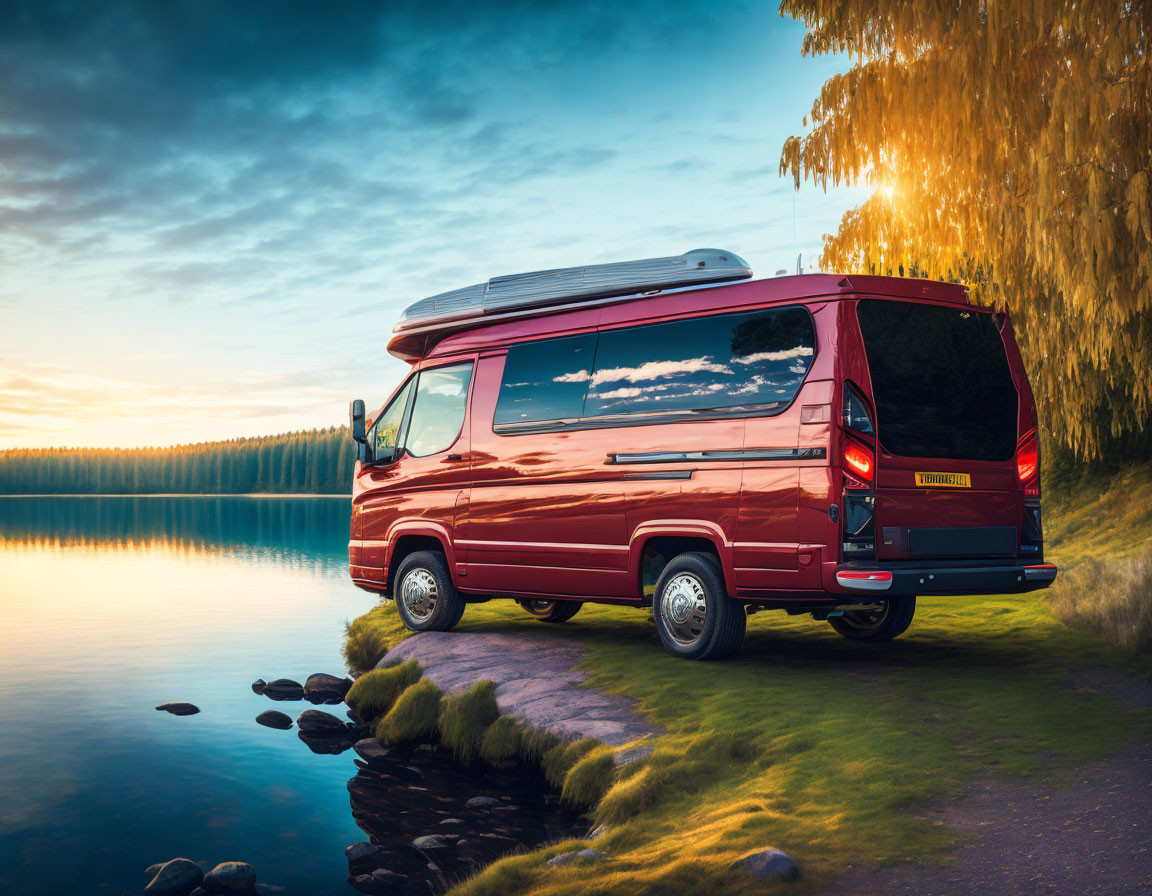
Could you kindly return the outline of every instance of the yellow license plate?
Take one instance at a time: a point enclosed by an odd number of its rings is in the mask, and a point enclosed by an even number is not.
[[[919,487],[942,488],[971,488],[970,474],[965,473],[928,472],[915,472],[915,484]]]

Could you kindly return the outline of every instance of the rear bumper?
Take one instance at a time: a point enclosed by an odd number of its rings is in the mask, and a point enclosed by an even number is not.
[[[1053,564],[977,566],[914,566],[883,564],[850,564],[837,567],[835,577],[837,585],[846,593],[879,595],[883,593],[927,595],[949,595],[1023,593],[1048,587],[1056,578],[1058,568]]]

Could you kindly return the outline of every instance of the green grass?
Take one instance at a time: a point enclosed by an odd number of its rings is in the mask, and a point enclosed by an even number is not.
[[[514,759],[523,750],[523,724],[513,717],[501,716],[484,730],[479,749],[480,757],[486,762],[494,764]]]
[[[578,807],[595,807],[613,784],[615,773],[615,764],[612,750],[604,746],[599,746],[584,754],[572,766],[564,777],[561,788],[561,797],[565,802]]]
[[[540,732],[522,731],[521,753],[541,761],[550,779],[563,788],[585,761],[591,765],[570,782],[573,794],[612,783],[595,807],[596,820],[609,823],[609,833],[594,843],[610,857],[595,865],[546,868],[545,858],[578,845],[574,842],[503,860],[457,886],[453,893],[471,896],[676,893],[727,896],[740,893],[809,892],[852,865],[948,861],[956,834],[917,817],[923,807],[961,792],[967,781],[988,775],[1029,776],[1052,783],[1071,779],[1083,763],[1116,755],[1130,740],[1152,734],[1152,712],[1130,710],[1109,695],[1075,685],[1078,668],[1111,665],[1137,677],[1152,673],[1148,659],[1115,649],[1086,625],[1065,625],[1053,614],[1046,591],[1027,595],[921,599],[913,626],[902,638],[885,645],[858,644],[837,636],[828,624],[771,611],[751,616],[744,648],[736,658],[716,663],[690,663],[665,655],[643,613],[629,608],[588,605],[568,626],[583,637],[590,686],[631,697],[664,731],[652,755],[605,776],[604,751],[594,744],[560,745]],[[1152,543],[1152,468],[1143,466],[1111,479],[1074,487],[1044,501],[1049,555],[1077,589],[1069,599],[1080,603],[1100,581],[1084,564],[1091,558],[1132,559]],[[771,846],[785,850],[804,867],[801,882],[758,886],[728,868],[746,852]],[[470,606],[458,630],[511,632],[540,626],[509,601]],[[394,643],[405,635],[392,608],[385,605],[355,623]],[[1085,569],[1079,586],[1071,571]]]
[[[1057,583],[1045,594],[1053,611],[1064,623],[1096,633],[1128,653],[1146,658],[1152,645],[1152,464],[1141,464],[1109,474],[1089,473],[1073,484],[1060,484],[1045,505],[1045,523],[1048,555],[1061,565]]]
[[[372,669],[359,677],[348,692],[345,702],[357,710],[361,718],[366,722],[372,722],[390,711],[402,692],[420,679],[422,674],[419,664],[414,660],[410,660],[384,669]]]
[[[363,672],[373,669],[389,648],[390,643],[386,636],[386,629],[369,624],[364,623],[365,616],[346,624],[346,635],[343,647],[343,654],[349,670],[353,672]]]
[[[432,735],[435,731],[442,701],[441,691],[429,679],[422,679],[402,692],[389,712],[379,720],[375,730],[375,737],[383,743],[394,744],[416,740]]]
[[[468,689],[445,697],[442,703],[437,725],[442,743],[449,748],[459,760],[466,763],[472,761],[480,751],[482,739],[487,728],[498,720],[499,712],[495,697],[495,685],[490,681],[478,681]]]

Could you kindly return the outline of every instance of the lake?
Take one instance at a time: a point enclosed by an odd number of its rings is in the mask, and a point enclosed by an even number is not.
[[[263,882],[287,887],[288,894],[350,893],[344,847],[365,838],[351,815],[347,786],[356,754],[316,755],[293,732],[263,728],[252,721],[261,711],[275,707],[295,716],[308,703],[272,703],[249,688],[255,678],[303,678],[316,671],[344,674],[341,650],[345,622],[372,608],[374,597],[353,587],[346,571],[349,512],[348,498],[174,497],[0,498],[0,892],[18,894],[137,893],[145,886],[145,867],[178,856],[207,861],[243,860],[254,865]],[[201,714],[179,718],[153,709],[167,700],[199,705]]]

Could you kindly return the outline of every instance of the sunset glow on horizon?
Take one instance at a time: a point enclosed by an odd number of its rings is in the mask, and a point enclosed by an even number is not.
[[[53,11],[52,4],[29,6],[0,37],[0,411],[0,448],[168,445],[343,424],[350,397],[376,406],[398,382],[407,366],[386,354],[385,344],[400,310],[421,297],[516,272],[665,255],[716,245],[742,254],[760,277],[816,262],[822,239],[865,191],[803,188],[797,197],[777,169],[783,139],[797,130],[819,85],[847,61],[800,58],[804,27],[766,7],[738,3],[482,9],[444,2],[387,10],[366,3],[323,9],[307,4],[278,14],[263,5],[198,4],[193,14],[140,3]]]

